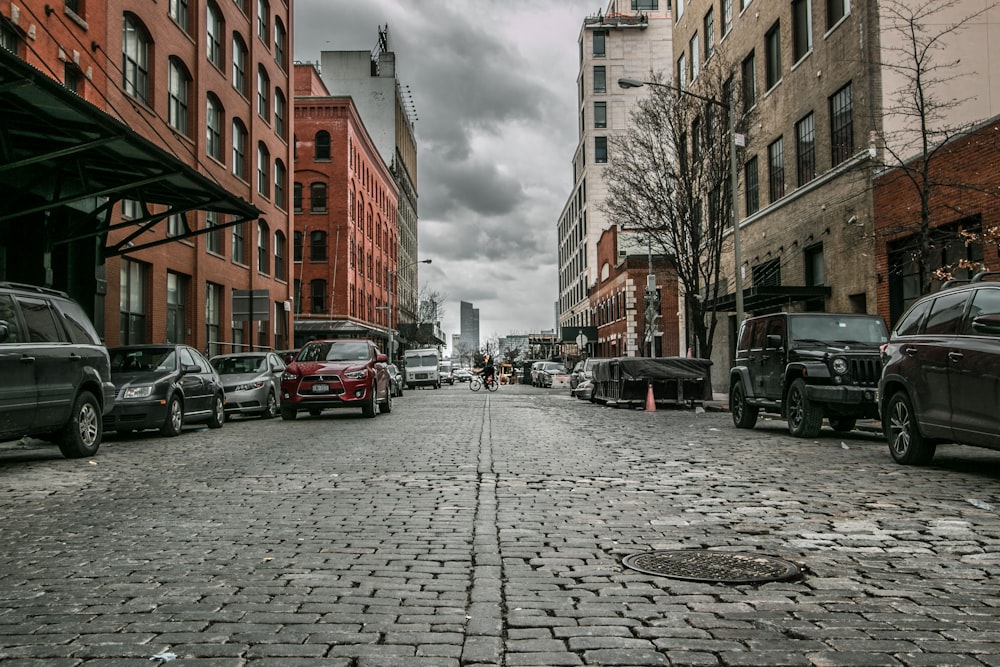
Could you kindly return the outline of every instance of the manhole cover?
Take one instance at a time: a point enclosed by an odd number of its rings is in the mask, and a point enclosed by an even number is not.
[[[626,556],[622,563],[627,567],[648,574],[690,581],[729,583],[758,583],[791,579],[800,575],[800,568],[792,562],[765,555],[703,550],[676,550],[672,551],[652,551]]]

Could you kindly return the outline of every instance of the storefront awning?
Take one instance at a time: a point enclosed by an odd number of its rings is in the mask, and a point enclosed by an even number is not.
[[[830,296],[832,289],[828,286],[754,286],[743,289],[744,310],[748,312],[757,312],[777,309],[791,304],[826,298]],[[736,292],[720,296],[717,300],[708,300],[704,307],[708,310],[713,310],[717,312],[736,312]]]
[[[0,48],[0,224],[11,224],[20,219],[68,206],[78,212],[73,219],[85,219],[55,243],[68,243],[119,229],[128,230],[120,241],[104,250],[109,256],[210,232],[209,228],[196,229],[184,214],[196,211],[218,212],[223,217],[216,229],[259,218],[258,209],[69,90],[5,49]],[[183,232],[165,239],[160,234],[155,241],[143,241],[142,236],[172,215],[183,215]],[[123,199],[139,201],[142,213],[139,219],[112,225],[115,206]],[[167,208],[151,215],[149,208],[154,205]]]

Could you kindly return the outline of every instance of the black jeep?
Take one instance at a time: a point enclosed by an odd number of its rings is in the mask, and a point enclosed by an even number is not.
[[[854,428],[858,419],[879,418],[876,393],[881,372],[880,347],[888,339],[886,326],[880,317],[871,315],[816,313],[779,313],[747,319],[742,325],[738,339],[735,364],[730,374],[730,407],[734,423],[739,428],[754,428],[760,411],[779,414],[787,419],[790,434],[801,437],[814,437],[819,433],[825,416],[835,431],[846,432]]]

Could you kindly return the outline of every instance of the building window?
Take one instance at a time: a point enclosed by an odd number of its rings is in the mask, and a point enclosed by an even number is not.
[[[607,31],[601,30],[594,30],[592,37],[593,39],[592,44],[593,48],[592,55],[595,57],[605,57],[606,53],[606,43]]]
[[[607,128],[607,112],[606,101],[594,102],[594,128]]]
[[[258,272],[266,274],[270,272],[270,250],[269,246],[270,232],[268,225],[264,220],[259,220],[257,228],[257,268]]]
[[[82,83],[82,73],[78,66],[71,62],[64,63],[64,78],[63,83],[64,87],[78,95],[80,94],[80,87]]]
[[[834,27],[840,21],[846,17],[850,12],[850,0],[827,0],[827,29]]]
[[[19,55],[19,46],[20,40],[18,32],[5,20],[0,17],[0,47],[15,55]]]
[[[233,52],[232,83],[233,87],[245,97],[247,96],[248,83],[247,80],[247,48],[239,34],[234,33],[232,50]]]
[[[310,211],[313,213],[325,213],[327,210],[327,187],[325,183],[317,182],[310,185]]]
[[[302,281],[296,278],[293,282],[293,310],[295,314],[299,314],[303,312],[302,295]]]
[[[247,132],[245,127],[239,119],[234,119],[232,125],[232,170],[233,174],[244,180],[247,180]]]
[[[179,236],[184,233],[185,225],[182,216],[184,214],[175,214],[177,213],[168,215],[167,220],[167,236],[174,237]]]
[[[781,78],[780,26],[780,22],[776,22],[767,32],[765,36],[765,79],[766,89],[769,90],[780,82]]]
[[[676,78],[678,86],[681,90],[685,90],[687,81],[687,57],[686,53],[681,53],[677,62],[677,69]]]
[[[756,102],[755,56],[755,52],[751,50],[748,56],[743,60],[741,68],[742,80],[742,99],[745,113],[754,107]]]
[[[676,0],[676,12],[677,18],[682,17],[684,12],[684,0]]]
[[[224,25],[221,12],[215,4],[210,2],[207,7],[207,24],[206,28],[207,32],[207,58],[215,67],[221,70],[223,68],[224,56],[224,51],[222,42],[224,31]]]
[[[327,259],[327,232],[321,231],[314,231],[310,233],[310,261],[317,262],[325,262]]]
[[[715,40],[715,36],[714,9],[710,7],[703,20],[703,31],[705,40],[704,49],[704,58],[706,61],[711,58],[714,52]]]
[[[214,95],[209,94],[207,99],[206,122],[206,153],[211,157],[220,162],[223,162],[223,140],[222,136],[223,112],[221,103]]]
[[[186,323],[185,310],[187,279],[182,275],[167,271],[167,288],[166,297],[167,301],[166,322],[166,339],[168,343],[183,343],[185,339]]]
[[[318,279],[310,281],[310,298],[311,296],[310,311],[313,314],[323,314],[327,312],[326,303],[326,281],[322,279]]]
[[[780,137],[768,146],[769,201],[773,202],[781,198],[785,194],[784,178],[783,137]]]
[[[810,0],[792,0],[792,9],[793,49],[793,61],[797,62],[812,50],[811,14]]]
[[[123,86],[126,94],[145,103],[149,101],[148,92],[148,72],[149,52],[151,41],[149,34],[141,23],[132,14],[125,14],[123,18]]]
[[[329,132],[322,130],[316,133],[315,138],[315,160],[320,161],[331,160],[331,138]]]
[[[265,45],[269,45],[270,33],[270,8],[267,0],[257,0],[257,25],[258,37],[263,41]]]
[[[758,172],[757,157],[755,156],[747,160],[744,167],[745,177],[746,216],[750,216],[759,210],[759,191]]]
[[[276,159],[274,165],[274,201],[277,206],[282,209],[287,209],[286,189],[287,171],[283,161]]]
[[[205,301],[206,307],[206,336],[207,348],[209,356],[214,356],[221,353],[221,330],[220,326],[221,316],[222,286],[209,282],[206,285],[206,297]]]
[[[286,236],[280,231],[276,231],[273,238],[274,258],[274,277],[279,280],[283,281],[287,280],[286,267]]]
[[[232,261],[241,264],[246,264],[245,223],[240,223],[231,227],[232,231]]]
[[[259,142],[257,153],[257,188],[259,193],[265,197],[270,197],[270,155],[266,146],[263,142]]]
[[[223,251],[222,229],[218,227],[221,223],[219,213],[214,211],[208,211],[206,214],[206,229],[212,230],[205,234],[206,240],[206,249],[210,252],[221,255]]]
[[[266,121],[270,121],[270,111],[271,107],[270,100],[270,80],[263,65],[258,65],[257,86],[257,107],[258,115]]]
[[[191,78],[183,64],[175,58],[171,58],[168,65],[168,124],[184,136],[188,136],[189,128],[189,97],[191,86]]]
[[[723,36],[727,35],[732,29],[733,15],[733,0],[722,0],[721,8],[722,24],[722,32]]]
[[[797,184],[801,186],[815,178],[816,172],[814,115],[812,112],[796,124]]]
[[[274,349],[279,350],[287,348],[287,316],[284,302],[276,302],[274,309]]]
[[[287,71],[286,59],[287,39],[287,32],[280,18],[275,17],[274,42],[274,57],[276,62],[283,71]]]
[[[690,39],[689,44],[690,65],[689,80],[692,81],[696,79],[700,72],[700,63],[699,36],[697,32],[695,32]]]
[[[825,278],[823,248],[822,244],[818,244],[805,249],[805,286],[821,286],[825,284]]]
[[[294,212],[299,213],[303,211],[302,207],[303,187],[302,183],[296,181],[293,185],[293,208]]]
[[[286,135],[286,125],[285,120],[286,112],[286,100],[281,90],[276,88],[274,94],[274,131],[277,136],[284,139]]]
[[[295,231],[293,237],[293,262],[302,262],[303,238],[303,233],[299,231]]]
[[[168,9],[168,15],[185,33],[189,33],[188,0],[169,0]]]
[[[595,163],[607,163],[608,159],[607,142],[607,137],[595,137]]]
[[[605,66],[595,66],[593,69],[593,93],[607,93],[606,80],[606,70]]]
[[[830,98],[832,165],[835,166],[851,157],[854,152],[852,99],[851,84],[849,83]]]
[[[658,0],[631,0],[631,9],[634,11],[650,10],[654,11],[658,10]],[[669,6],[669,0],[668,1],[668,8]]]
[[[146,342],[146,286],[148,270],[146,265],[127,259],[122,258],[120,268],[120,339],[119,344],[124,345],[142,344]]]
[[[759,264],[752,267],[751,272],[753,286],[757,287],[762,286],[781,286],[780,263],[780,259],[774,259]]]

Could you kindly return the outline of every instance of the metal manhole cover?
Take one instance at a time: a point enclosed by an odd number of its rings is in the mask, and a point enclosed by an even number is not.
[[[794,563],[767,555],[701,550],[676,550],[672,551],[652,551],[626,556],[622,561],[626,567],[648,574],[690,581],[728,583],[758,583],[791,579],[800,575],[800,568]]]

